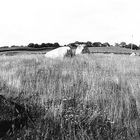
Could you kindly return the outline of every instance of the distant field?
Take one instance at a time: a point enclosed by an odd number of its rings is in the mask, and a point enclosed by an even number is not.
[[[90,52],[97,53],[110,53],[123,54],[129,54],[133,52],[138,52],[139,54],[140,51],[138,50],[133,50],[124,48],[114,47],[96,47],[92,48],[88,48],[90,49]]]
[[[7,98],[11,98],[15,101],[30,107],[30,113],[33,118],[34,127],[29,123],[29,129],[25,128],[13,135],[13,139],[32,140],[39,139],[46,140],[91,140],[95,139],[102,140],[136,140],[140,139],[140,65],[140,57],[132,57],[125,55],[94,54],[78,56],[71,58],[67,58],[63,60],[55,60],[47,59],[41,54],[18,54],[14,56],[0,56],[0,90]]]
[[[133,53],[131,52],[135,52],[140,53],[140,50],[133,50],[124,48],[114,47],[90,47],[89,49],[91,53],[110,53],[121,54],[125,54],[127,55]],[[10,55],[19,54],[17,53],[24,54],[34,54],[38,53],[40,54],[44,54],[48,51],[51,51],[49,50],[43,50],[39,49],[38,51],[37,49],[35,50],[30,51],[32,50],[17,50],[19,51],[15,50],[10,50],[2,52],[0,52],[0,55],[5,54]]]

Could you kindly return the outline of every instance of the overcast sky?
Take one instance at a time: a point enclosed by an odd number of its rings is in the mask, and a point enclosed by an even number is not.
[[[31,42],[40,44],[49,42],[52,43],[57,42],[63,45],[75,41],[89,41],[94,42],[96,41],[113,43],[124,41],[128,43],[133,42],[140,46],[140,0],[0,0],[0,46],[9,45],[26,45]]]

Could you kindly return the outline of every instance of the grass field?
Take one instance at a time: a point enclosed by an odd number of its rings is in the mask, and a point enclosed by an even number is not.
[[[12,98],[16,102],[29,107],[33,122],[29,120],[29,126],[14,134],[10,139],[31,140],[97,140],[140,140],[140,64],[140,57],[136,56],[132,57],[124,55],[91,54],[87,55],[77,56],[73,58],[67,58],[63,60],[55,60],[47,59],[42,55],[37,55],[34,54],[30,55],[0,56],[0,86],[1,94],[8,98]],[[6,139],[8,139],[7,135]]]

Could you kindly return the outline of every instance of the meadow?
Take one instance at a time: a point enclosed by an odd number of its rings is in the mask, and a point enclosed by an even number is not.
[[[28,108],[33,120],[28,120],[28,127],[25,127],[11,136],[6,136],[5,139],[32,140],[136,140],[140,139],[140,65],[140,57],[136,56],[132,57],[125,55],[103,54],[85,54],[80,56],[76,56],[72,58],[66,58],[63,60],[53,60],[45,58],[42,54],[28,54],[24,55],[20,54],[13,56],[0,56],[0,93],[6,97],[13,100],[18,103],[23,105]]]

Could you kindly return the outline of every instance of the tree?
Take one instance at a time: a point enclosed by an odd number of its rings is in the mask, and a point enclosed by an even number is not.
[[[69,43],[68,46],[70,46],[72,48],[77,48],[77,45],[74,43]]]
[[[45,42],[44,44],[43,42],[40,46],[40,48],[45,48],[46,46]]]
[[[94,47],[102,47],[102,43],[100,42],[95,42],[91,45]]]
[[[9,48],[9,46],[2,46],[4,47],[0,47],[3,48]]]
[[[87,48],[88,47],[93,47],[93,46],[92,42],[88,41],[86,43]]]
[[[119,44],[120,43],[115,43],[115,47],[120,47]]]
[[[27,46],[30,48],[39,48],[40,46],[40,45],[32,43],[31,43]]]
[[[140,48],[138,46],[132,43],[129,43],[127,46],[127,48],[135,50],[138,50]]]
[[[75,41],[74,44],[81,44],[81,42],[77,41]]]
[[[122,42],[118,45],[121,47],[125,47],[124,48],[128,45],[124,42]]]
[[[35,44],[34,43],[34,48],[39,48],[40,46],[41,45]]]
[[[20,46],[12,45],[11,48],[18,48]]]
[[[101,45],[104,47],[110,47],[110,44],[107,42],[106,42]]]
[[[46,47],[51,48],[53,47],[53,44],[52,43],[48,43],[47,42]]]
[[[59,43],[55,42],[57,43],[54,43],[53,47],[54,45],[54,48],[56,48],[60,47]]]
[[[32,48],[34,48],[34,43],[30,43],[30,45],[29,43],[27,47]]]

